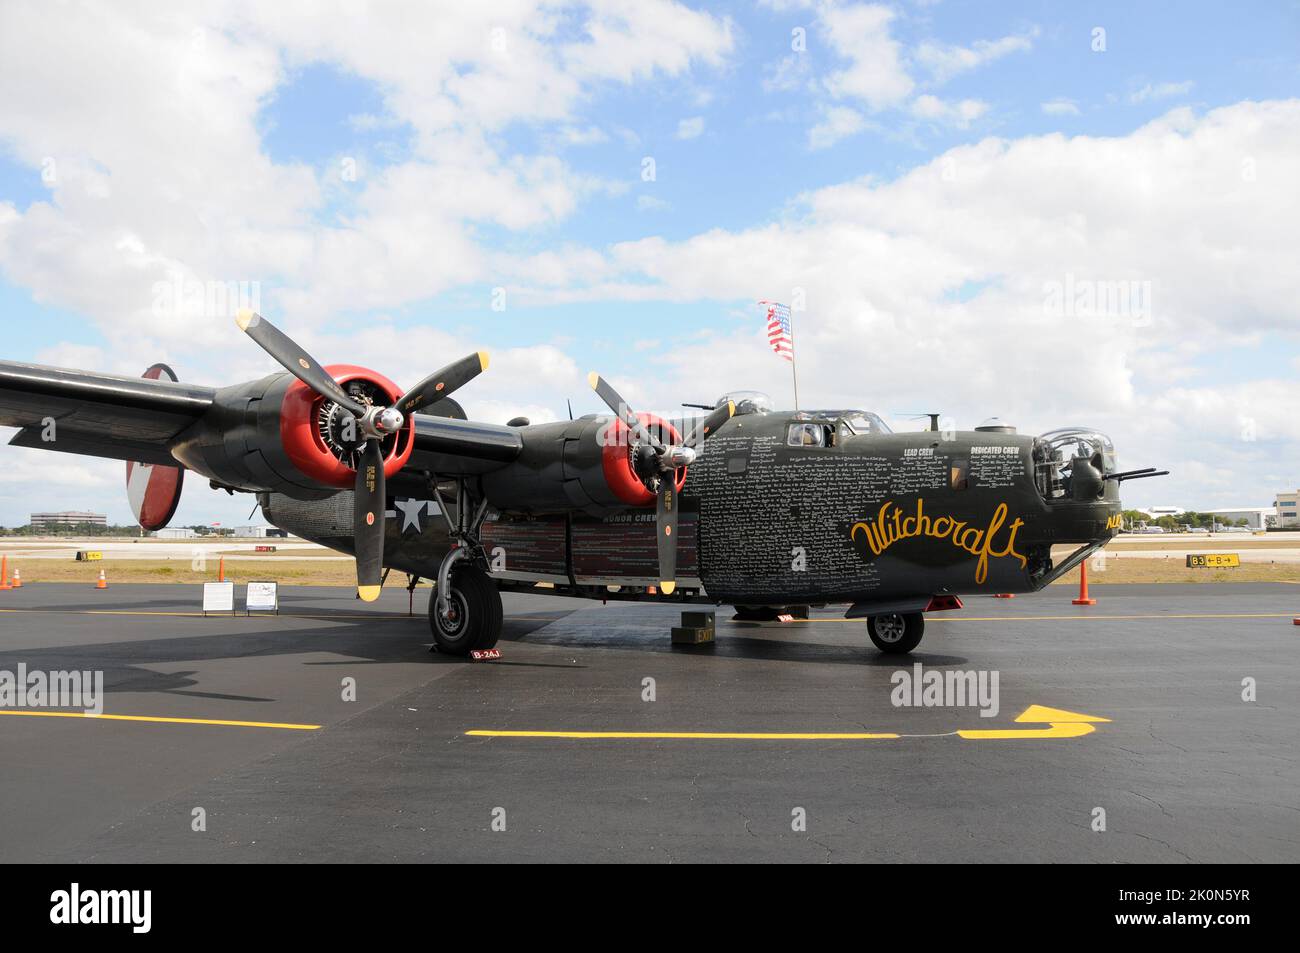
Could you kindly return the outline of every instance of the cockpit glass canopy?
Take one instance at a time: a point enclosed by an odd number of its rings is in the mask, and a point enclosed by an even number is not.
[[[1097,454],[1101,455],[1104,466],[1103,472],[1109,472],[1115,468],[1115,451],[1113,443],[1109,437],[1090,428],[1080,427],[1068,427],[1055,430],[1042,434],[1039,439],[1065,463],[1075,457],[1092,457]]]
[[[729,401],[734,401],[736,415],[741,416],[753,414],[764,414],[771,413],[775,408],[772,398],[766,393],[755,391],[738,390],[724,394],[715,402],[715,407],[722,407]]]
[[[846,436],[861,435],[867,434],[878,435],[890,434],[892,431],[877,414],[865,411],[845,411],[839,421],[841,433]]]
[[[1067,427],[1045,433],[1034,440],[1033,453],[1036,483],[1041,494],[1049,501],[1074,497],[1075,462],[1082,462],[1085,476],[1091,473],[1091,479],[1116,471],[1116,457],[1113,443],[1109,437],[1090,428],[1080,427]]]

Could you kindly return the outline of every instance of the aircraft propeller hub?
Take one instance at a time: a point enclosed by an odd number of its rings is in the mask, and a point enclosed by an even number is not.
[[[369,421],[378,435],[388,436],[401,430],[405,423],[405,419],[401,412],[391,407],[379,409],[373,409],[368,416]]]
[[[664,455],[663,459],[668,468],[677,469],[690,466],[694,463],[698,455],[696,450],[690,447],[678,446],[668,448]]]

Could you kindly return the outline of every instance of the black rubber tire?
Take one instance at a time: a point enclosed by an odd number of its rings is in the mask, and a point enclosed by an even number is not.
[[[742,606],[736,605],[734,619],[743,622],[768,622],[775,621],[780,611],[779,607],[757,606]]]
[[[503,605],[494,581],[482,570],[473,566],[462,566],[453,571],[449,595],[458,624],[452,627],[437,612],[437,589],[431,594],[429,606],[429,621],[436,648],[442,654],[463,657],[476,650],[495,648],[503,627]]]
[[[868,633],[874,645],[882,652],[888,654],[907,654],[914,650],[922,640],[924,629],[924,617],[920,612],[906,614],[887,614],[869,617],[867,623]]]

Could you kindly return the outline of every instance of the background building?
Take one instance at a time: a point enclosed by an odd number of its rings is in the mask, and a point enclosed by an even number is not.
[[[1227,525],[1235,525],[1239,519],[1246,519],[1248,528],[1255,529],[1265,529],[1267,518],[1275,515],[1275,507],[1249,508],[1229,508],[1204,511],[1214,515],[1220,523]]]
[[[1181,515],[1186,512],[1183,508],[1172,506],[1149,506],[1137,508],[1139,512],[1146,513],[1152,520],[1165,516],[1176,517]]]
[[[1295,529],[1300,528],[1300,489],[1293,493],[1278,493],[1275,502],[1277,521],[1278,528]]]
[[[233,536],[237,538],[287,538],[288,533],[270,525],[259,525],[257,526],[250,526],[238,527],[233,530]]]
[[[100,527],[107,527],[107,515],[88,512],[65,511],[67,512],[37,513],[31,514],[30,521],[33,531],[38,533],[51,532],[87,524]]]

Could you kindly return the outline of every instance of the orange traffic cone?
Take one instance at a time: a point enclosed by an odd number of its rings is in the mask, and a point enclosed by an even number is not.
[[[98,590],[104,590],[108,588],[105,570],[101,569],[98,580],[95,587]]]
[[[1087,560],[1080,564],[1081,574],[1080,592],[1078,598],[1072,600],[1072,604],[1077,605],[1096,605],[1098,600],[1089,597],[1087,574]]]
[[[218,582],[223,583],[225,582],[224,557],[219,559]]]
[[[0,558],[0,591],[6,591],[13,588],[8,579],[7,556]]]
[[[11,587],[14,589],[22,588],[23,583],[22,583],[20,570],[16,568],[14,569]]]

